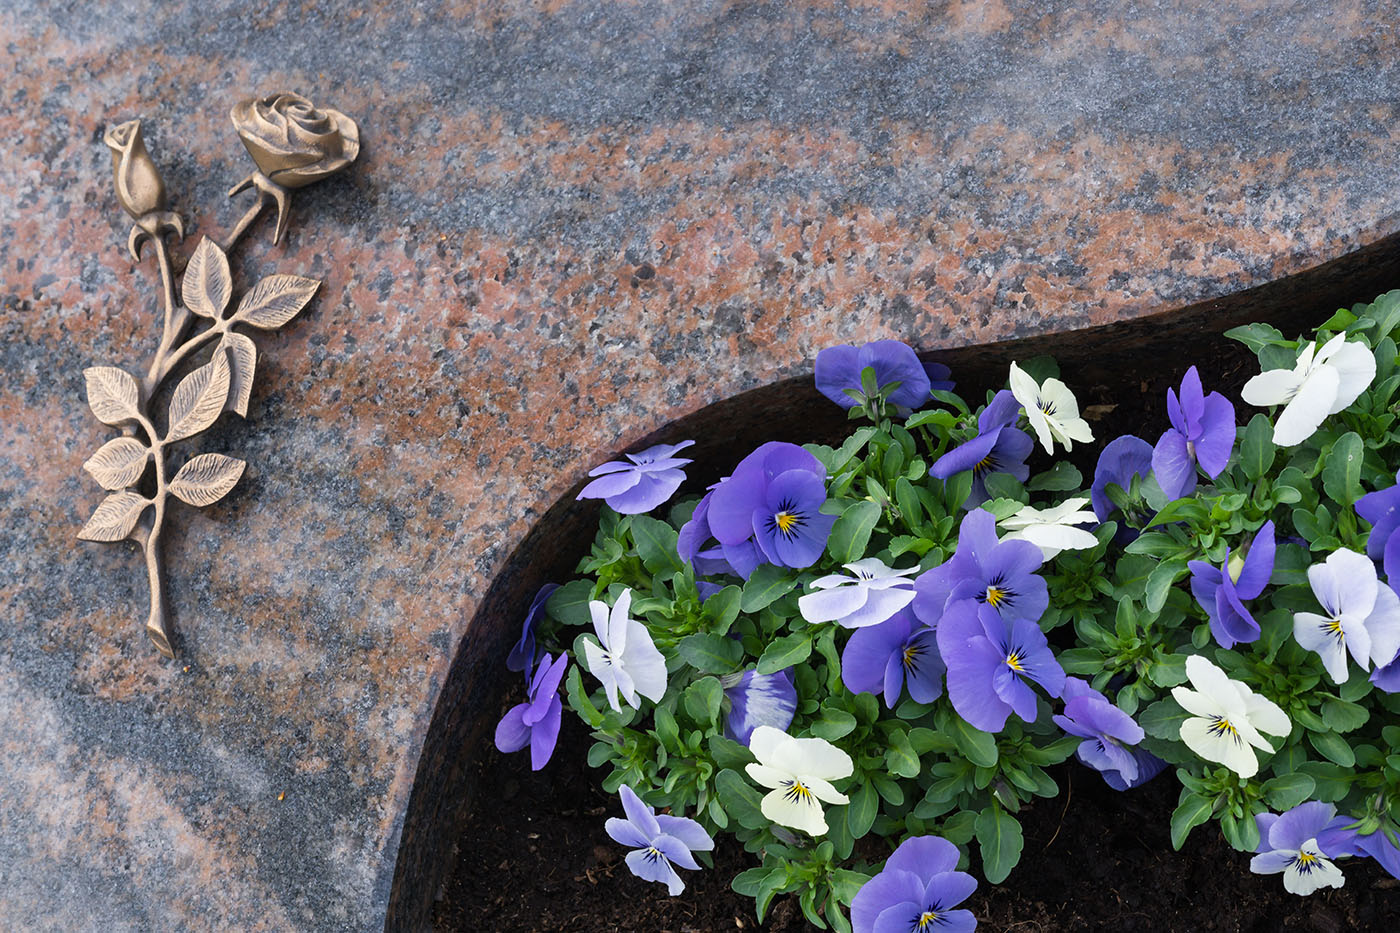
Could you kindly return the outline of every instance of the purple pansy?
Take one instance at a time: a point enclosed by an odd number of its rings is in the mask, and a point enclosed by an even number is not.
[[[1161,759],[1135,746],[1143,740],[1145,733],[1135,721],[1082,679],[1075,677],[1066,677],[1062,693],[1065,705],[1062,713],[1051,718],[1068,734],[1085,738],[1076,751],[1076,755],[1081,762],[1101,772],[1106,782],[1117,791],[1142,785],[1165,769],[1166,763]]]
[[[1191,590],[1197,601],[1207,613],[1212,634],[1221,647],[1228,649],[1237,643],[1251,643],[1259,638],[1260,627],[1242,601],[1258,598],[1273,573],[1276,550],[1274,522],[1268,521],[1260,528],[1242,561],[1238,555],[1232,557],[1228,546],[1222,569],[1203,561],[1190,561],[1187,566],[1191,572]]]
[[[942,382],[948,374],[947,368],[934,364],[938,369],[931,372],[920,361],[912,348],[897,340],[882,340],[868,343],[859,348],[849,345],[838,345],[824,349],[818,353],[815,363],[815,387],[825,396],[845,409],[853,408],[858,402],[846,390],[862,393],[861,373],[867,367],[874,368],[876,385],[881,388],[896,383],[900,384],[887,398],[888,403],[899,408],[916,409],[929,400],[934,378],[941,380],[937,388],[951,388],[952,384]]]
[[[1255,816],[1260,839],[1250,866],[1252,872],[1262,874],[1284,873],[1284,888],[1294,894],[1307,895],[1323,887],[1342,887],[1344,878],[1331,860],[1350,855],[1356,850],[1356,832],[1345,827],[1355,821],[1338,815],[1333,804],[1313,801],[1299,805],[1280,815],[1266,813]]]
[[[694,444],[690,439],[674,445],[657,445],[635,454],[626,454],[628,461],[612,461],[601,465],[588,472],[590,477],[598,477],[579,493],[577,499],[600,498],[621,515],[645,513],[667,501],[685,480],[685,474],[681,468],[693,461],[673,456],[679,451]]]
[[[1060,696],[1067,676],[1049,648],[1046,637],[1035,621],[1022,618],[1004,620],[990,605],[966,598],[949,604],[937,626],[937,645],[947,669],[947,690],[955,710],[966,722],[986,732],[995,733],[1002,729],[1009,714],[1015,712],[1025,723],[1036,720],[1036,698],[1028,680],[1040,684],[1052,698]]]
[[[970,509],[987,499],[985,477],[992,473],[1007,473],[1023,483],[1029,477],[1029,469],[1025,461],[1035,446],[1029,435],[1014,426],[1022,408],[1010,390],[999,390],[978,417],[978,436],[946,453],[933,464],[929,471],[935,478],[946,479],[967,470],[973,471],[972,493],[963,505]]]
[[[1134,477],[1138,477],[1145,481],[1152,472],[1153,447],[1139,437],[1125,434],[1107,444],[1098,458],[1091,490],[1091,501],[1093,509],[1100,522],[1108,521],[1117,508],[1107,492],[1109,485],[1117,485],[1125,492],[1130,491]],[[1130,527],[1129,522],[1141,526],[1151,519],[1151,511],[1144,501],[1130,505],[1124,522],[1120,522],[1114,539],[1125,544],[1139,536],[1139,529]]]
[[[1367,556],[1374,560],[1386,559],[1386,573],[1389,578],[1391,570],[1387,546],[1396,537],[1394,533],[1400,526],[1400,473],[1397,473],[1397,485],[1365,494],[1355,502],[1355,512],[1372,525],[1367,542]]]
[[[841,657],[841,674],[843,683],[852,692],[882,695],[887,708],[893,708],[906,686],[911,698],[920,703],[930,703],[942,694],[944,665],[939,653],[934,629],[922,623],[906,608],[880,624],[856,630],[847,642]]]
[[[790,667],[772,674],[761,674],[752,669],[722,679],[726,685],[724,693],[730,704],[730,709],[724,720],[724,732],[727,737],[747,747],[754,728],[767,725],[785,732],[791,723],[797,707],[797,694]]]
[[[862,886],[851,902],[851,922],[854,933],[968,933],[976,929],[976,919],[969,910],[955,908],[976,890],[977,883],[973,876],[956,870],[960,855],[958,847],[937,835],[908,838],[890,855],[882,870]]]
[[[533,599],[523,622],[521,637],[508,655],[507,668],[513,671],[529,671],[534,663],[535,641],[535,629],[539,621],[543,617],[548,599],[560,587],[556,584],[548,583],[541,587]]]
[[[973,599],[992,608],[1004,618],[1038,620],[1049,605],[1048,585],[1036,572],[1044,561],[1039,547],[1026,540],[999,540],[996,533],[996,518],[989,512],[980,508],[970,510],[961,522],[957,549],[951,559],[921,575],[915,582],[916,595],[913,606],[916,615],[927,624],[936,625],[946,606],[961,599]]]
[[[1235,414],[1232,403],[1217,391],[1205,396],[1196,366],[1187,369],[1180,387],[1180,396],[1169,387],[1167,405],[1170,428],[1162,434],[1153,452],[1152,468],[1163,491],[1172,499],[1188,495],[1195,489],[1197,463],[1213,479],[1227,466],[1236,435]]]
[[[726,477],[710,489],[697,505],[691,517],[679,530],[677,548],[683,561],[691,565],[697,575],[730,574],[747,579],[762,560],[754,541],[748,540],[728,545],[716,542],[714,547],[702,550],[705,544],[714,538],[707,518],[713,494],[730,478]]]
[[[1354,836],[1353,847],[1355,852],[1374,858],[1384,869],[1395,878],[1400,879],[1400,848],[1381,829],[1370,834]]]
[[[540,770],[549,760],[556,744],[561,722],[562,704],[557,691],[568,663],[568,655],[562,652],[556,661],[547,652],[531,677],[527,676],[528,700],[510,709],[498,724],[495,734],[495,745],[503,753],[515,752],[529,745],[531,749],[531,770]]]
[[[665,883],[671,896],[680,895],[685,886],[674,865],[697,871],[700,867],[691,852],[714,850],[713,839],[698,822],[692,819],[655,813],[652,807],[646,805],[630,787],[624,784],[618,790],[627,819],[609,818],[605,825],[608,835],[619,844],[632,849],[625,858],[629,871],[643,880]]]
[[[728,478],[712,491],[706,515],[709,531],[725,549],[753,540],[769,563],[803,569],[816,561],[822,553],[836,516],[822,514],[819,510],[826,500],[825,470],[818,459],[800,447],[786,442],[768,442],[743,459]]]

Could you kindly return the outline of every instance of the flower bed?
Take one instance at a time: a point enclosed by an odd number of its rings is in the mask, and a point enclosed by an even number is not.
[[[559,686],[595,736],[589,763],[611,767],[603,786],[623,795],[610,814],[634,872],[678,890],[682,870],[705,864],[714,837],[730,834],[764,859],[732,882],[765,911],[775,894],[792,893],[811,924],[860,929],[969,928],[970,853],[987,881],[1002,881],[1022,855],[1021,808],[1061,792],[1056,764],[1074,754],[1118,788],[1139,785],[1169,766],[1181,786],[1168,837],[1179,848],[1194,826],[1215,818],[1244,868],[1278,872],[1298,894],[1338,884],[1347,858],[1371,857],[1394,873],[1393,800],[1400,778],[1393,676],[1400,672],[1400,600],[1377,575],[1400,566],[1390,481],[1399,293],[1330,319],[1316,341],[1295,342],[1260,324],[1231,332],[1256,352],[1263,372],[1245,386],[1244,401],[1281,408],[1238,425],[1234,405],[1188,371],[1168,399],[1169,429],[1154,441],[1121,438],[1107,445],[1090,480],[1064,461],[1030,472],[1031,429],[1045,450],[1090,439],[1071,395],[1045,359],[1012,367],[1007,389],[974,411],[895,344],[827,351],[818,359],[818,386],[869,423],[839,447],[763,444],[705,497],[669,506],[666,522],[643,513],[662,507],[680,484],[683,444],[602,468],[590,490],[628,514],[607,510],[582,579],[545,594],[511,660],[525,671],[531,698],[505,715],[496,740],[503,749],[530,747],[535,766],[545,765],[563,714]]]

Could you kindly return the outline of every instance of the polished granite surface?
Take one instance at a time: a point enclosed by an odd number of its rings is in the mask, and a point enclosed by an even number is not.
[[[1393,4],[921,2],[522,2],[89,3],[0,1],[4,80],[0,103],[0,519],[0,721],[0,915],[54,930],[362,930],[418,926],[445,862],[440,848],[459,785],[450,760],[468,752],[482,679],[533,583],[516,548],[591,466],[715,402],[809,374],[816,351],[831,343],[896,335],[929,352],[1131,321],[1153,328],[1188,306],[1198,322],[1228,297],[1355,253],[1391,256],[1400,219],[1400,43]],[[165,662],[145,639],[146,574],[135,546],[78,543],[74,535],[103,494],[80,465],[112,433],[87,412],[81,372],[87,365],[145,366],[158,336],[153,264],[132,265],[102,130],[136,115],[190,234],[178,252],[231,227],[248,201],[223,194],[252,168],[225,115],[241,96],[294,88],[359,120],[365,149],[350,171],[297,193],[287,243],[260,224],[233,263],[237,287],[276,270],[325,280],[308,312],[264,338],[248,419],[223,421],[204,446],[248,460],[248,475],[223,503],[178,514],[166,546],[179,659]],[[712,422],[704,456],[736,455],[737,438]],[[542,529],[528,546],[568,550]]]

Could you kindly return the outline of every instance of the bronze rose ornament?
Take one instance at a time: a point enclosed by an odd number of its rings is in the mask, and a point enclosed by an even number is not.
[[[78,533],[79,539],[104,542],[132,540],[144,551],[150,590],[149,637],[162,655],[175,656],[164,598],[162,532],[172,500],[203,508],[220,500],[238,483],[248,464],[216,451],[187,456],[174,450],[174,445],[206,431],[226,411],[247,418],[258,350],[248,331],[274,330],[290,322],[312,299],[321,282],[296,275],[269,274],[236,298],[228,254],[269,202],[278,208],[273,242],[280,241],[286,229],[290,191],[347,168],[360,152],[356,123],[335,110],[320,110],[298,94],[279,94],[240,102],[230,114],[239,135],[258,169],[231,191],[230,197],[253,185],[260,198],[241,219],[223,246],[204,235],[189,258],[178,281],[169,241],[182,242],[186,231],[182,219],[168,208],[165,186],[143,140],[139,119],[111,126],[102,137],[112,156],[114,182],[119,203],[134,222],[126,245],[137,263],[146,240],[153,244],[162,291],[163,323],[160,341],[144,376],[117,366],[92,366],[83,371],[89,405],[96,418],[122,432],[102,445],[82,466],[109,493]],[[161,412],[152,409],[166,379],[180,376]]]
[[[241,140],[259,169],[229,190],[230,197],[253,185],[260,193],[260,200],[235,229],[235,238],[255,217],[269,198],[278,209],[273,243],[279,243],[286,228],[290,191],[340,171],[355,160],[359,151],[358,128],[354,121],[336,110],[318,108],[298,94],[284,93],[242,101],[229,114]]]

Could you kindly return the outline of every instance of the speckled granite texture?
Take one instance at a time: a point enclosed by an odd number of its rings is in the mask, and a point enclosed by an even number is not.
[[[1126,343],[1288,305],[1335,303],[1334,285],[1370,295],[1392,282],[1400,191],[1400,43],[1393,4],[1247,2],[1163,4],[988,2],[460,2],[237,4],[216,2],[0,3],[0,334],[0,608],[0,913],[4,926],[50,930],[364,930],[421,926],[463,790],[456,768],[494,709],[492,660],[536,581],[567,563],[576,508],[551,509],[595,463],[689,415],[710,461],[731,457],[752,432],[811,410],[804,378],[827,343],[897,335],[931,351],[1136,321],[1108,332]],[[143,115],[148,145],[194,235],[228,231],[246,203],[222,195],[251,168],[224,115],[241,95],[295,88],[358,119],[366,148],[351,172],[297,194],[289,243],[273,248],[264,224],[234,262],[239,287],[273,270],[325,279],[308,313],[264,341],[248,420],[225,423],[203,445],[248,459],[248,476],[224,503],[178,514],[166,546],[179,660],[165,663],[146,642],[144,569],[133,545],[78,544],[73,536],[102,495],[80,464],[110,434],[85,409],[80,371],[89,364],[143,365],[157,338],[152,264],[132,268],[101,135],[105,124]],[[1059,344],[1090,357],[1098,339]],[[776,384],[727,407],[711,403]]]

